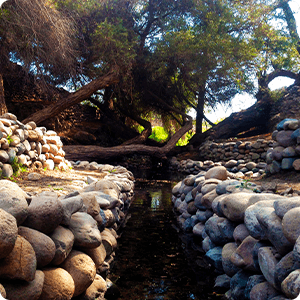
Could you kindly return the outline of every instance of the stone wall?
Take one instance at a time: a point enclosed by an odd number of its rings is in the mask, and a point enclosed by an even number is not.
[[[199,149],[199,155],[202,160],[222,161],[237,160],[243,160],[246,162],[265,162],[267,151],[269,147],[273,145],[273,141],[266,139],[258,139],[255,141],[232,141],[221,143],[206,141]]]
[[[114,252],[117,246],[117,229],[125,220],[125,210],[129,205],[132,199],[134,186],[132,173],[128,171],[123,167],[84,162],[77,162],[73,168],[83,168],[100,172],[104,175],[103,179],[96,181],[87,177],[88,185],[81,190],[77,190],[61,197],[55,192],[44,192],[32,195],[27,194],[14,182],[0,179],[0,294],[10,300],[28,300],[71,299],[84,300],[105,299],[105,294],[112,293],[113,285],[106,277],[114,256]]]
[[[254,300],[271,299],[275,300],[294,299],[300,292],[300,200],[299,196],[290,197],[273,194],[267,187],[257,186],[255,184],[234,179],[228,179],[228,173],[225,167],[217,166],[206,172],[202,171],[196,175],[189,175],[174,187],[172,200],[174,208],[178,215],[177,220],[180,227],[184,232],[193,234],[195,244],[199,245],[205,253],[205,257],[213,267],[220,275],[216,278],[215,290],[225,292],[228,299],[241,300],[247,299]]]
[[[21,164],[27,167],[46,168],[52,170],[55,168],[62,169],[67,169],[72,166],[64,159],[65,154],[62,148],[63,145],[58,135],[53,130],[48,130],[44,127],[37,127],[34,122],[30,122],[25,125],[18,121],[15,115],[8,113],[0,116],[0,167],[3,177],[11,177],[13,174],[13,167],[18,167],[17,163]]]
[[[267,166],[266,171],[272,174],[280,172],[282,170],[293,170],[300,171],[300,120],[294,119],[285,119],[277,125],[277,130],[273,131],[272,137],[276,142],[273,147],[268,150],[266,158]]]

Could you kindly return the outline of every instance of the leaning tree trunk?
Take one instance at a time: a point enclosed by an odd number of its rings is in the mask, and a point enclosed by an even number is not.
[[[165,158],[175,147],[178,140],[187,132],[192,129],[192,118],[188,116],[187,117],[188,120],[185,125],[176,132],[171,138],[165,146],[161,147],[156,147],[138,144],[132,145],[123,145],[112,147],[104,148],[106,147],[94,146],[91,145],[87,146],[78,145],[74,146],[69,145],[63,146],[66,153],[66,159],[71,160],[85,159],[90,161],[99,159],[99,157],[103,158],[108,159],[114,158],[126,155],[135,154],[148,155],[154,157],[161,158]]]
[[[2,115],[8,112],[7,106],[6,106],[4,90],[3,77],[1,73],[0,74],[0,115]]]
[[[98,90],[104,89],[106,87],[113,84],[117,83],[119,80],[118,72],[113,70],[105,75],[98,78],[92,81],[75,92],[70,94],[65,98],[60,99],[52,104],[43,109],[36,112],[22,121],[25,124],[30,121],[34,121],[37,125],[38,124],[50,118],[58,115],[58,114],[66,109],[87,99],[94,93]]]

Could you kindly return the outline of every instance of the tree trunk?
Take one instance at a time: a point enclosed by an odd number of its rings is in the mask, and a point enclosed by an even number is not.
[[[4,90],[3,77],[1,73],[0,74],[0,115],[2,115],[8,112],[7,106],[6,106]]]
[[[202,127],[204,112],[205,94],[205,87],[200,87],[199,90],[197,106],[196,123],[196,135],[201,135],[202,133]]]
[[[87,99],[94,93],[98,90],[104,89],[106,87],[113,84],[117,83],[119,80],[118,72],[113,70],[108,73],[107,74],[96,79],[81,88],[75,92],[70,94],[66,98],[60,99],[52,104],[41,110],[33,114],[21,122],[25,124],[30,121],[34,121],[37,125],[38,124],[45,120],[58,115],[61,112],[66,109]]]
[[[107,159],[118,157],[125,155],[136,154],[147,155],[160,158],[164,158],[170,151],[174,149],[178,140],[187,132],[192,129],[192,118],[188,117],[188,120],[185,125],[174,134],[165,146],[161,147],[156,147],[144,145],[137,144],[133,145],[121,145],[119,146],[106,148],[102,147],[89,145],[89,146],[76,145],[76,146],[69,145],[64,146],[64,150],[66,153],[66,159],[71,160],[88,160],[90,161],[99,159],[99,157]]]

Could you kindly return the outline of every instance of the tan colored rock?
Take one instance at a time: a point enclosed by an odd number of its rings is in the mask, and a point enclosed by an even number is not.
[[[105,248],[107,256],[109,256],[117,247],[117,241],[115,237],[111,232],[110,230],[106,228],[101,232],[102,242]]]
[[[78,300],[95,300],[93,299],[103,300],[105,299],[104,296],[107,290],[107,286],[106,282],[100,275],[96,274],[96,276],[93,282],[83,294],[78,297]]]
[[[6,293],[5,289],[1,283],[0,286],[0,295],[5,298],[6,298]]]
[[[12,300],[38,300],[42,292],[44,281],[44,273],[41,271],[37,270],[35,274],[35,277],[33,281],[28,282],[19,280],[17,281],[4,281],[3,284],[5,288],[6,292],[6,295],[7,299]]]
[[[62,226],[58,226],[50,236],[50,238],[54,241],[55,245],[56,248],[54,257],[51,263],[56,266],[61,264],[64,261],[71,251],[74,243],[74,239],[75,239],[73,234],[72,231]]]
[[[227,178],[227,169],[225,167],[221,166],[216,166],[207,171],[205,175],[205,179],[215,178],[221,180],[226,180]]]
[[[13,250],[16,240],[17,240],[18,230],[16,219],[9,213],[2,209],[0,209],[0,259],[1,259],[9,255],[9,253]]]
[[[73,296],[75,289],[75,285],[72,276],[65,270],[61,268],[47,268],[43,270],[45,276],[43,288],[42,293],[39,300],[70,300]]]
[[[84,252],[89,256],[90,256],[92,260],[93,260],[95,264],[97,269],[103,264],[107,255],[106,256],[106,251],[104,246],[101,242],[101,244],[99,247],[95,248],[87,249],[83,249],[83,253]]]
[[[115,183],[112,181],[103,179],[92,183],[84,189],[84,192],[97,191],[102,191],[102,192],[118,199],[119,197],[120,191],[116,183]]]
[[[282,229],[284,234],[288,241],[289,241],[295,245],[296,241],[300,234],[300,207],[297,207],[290,210],[283,216],[282,223]]]
[[[48,236],[34,229],[33,229],[26,227],[20,226],[19,229],[19,235],[25,238],[32,246],[35,252],[37,261],[37,268],[41,268],[45,266],[51,262],[55,255],[55,252],[56,248],[54,243],[52,239]]]
[[[81,196],[83,200],[83,202],[87,209],[87,213],[94,217],[98,215],[100,211],[100,207],[96,199],[95,194],[96,193],[81,193]]]
[[[0,279],[18,279],[28,281],[32,281],[35,276],[37,261],[36,263],[36,258],[34,250],[29,242],[25,238],[18,236],[13,249],[8,256],[2,259],[0,266]]]
[[[95,278],[96,274],[96,267],[92,259],[86,254],[80,251],[72,250],[67,258],[61,266],[63,268],[72,276],[75,286],[74,298],[82,293],[91,285]]]

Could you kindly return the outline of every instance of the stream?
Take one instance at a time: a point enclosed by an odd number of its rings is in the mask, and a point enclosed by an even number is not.
[[[135,300],[151,299],[156,300],[177,300],[194,299],[199,300],[220,299],[219,295],[212,292],[214,279],[217,275],[203,259],[203,253],[194,250],[192,235],[181,235],[176,225],[176,217],[172,209],[171,194],[172,182],[162,180],[158,181],[150,180],[135,183],[135,197],[128,211],[126,226],[118,233],[122,236],[118,239],[118,246],[114,263],[111,271],[110,278],[117,286],[121,294],[118,299]]]

